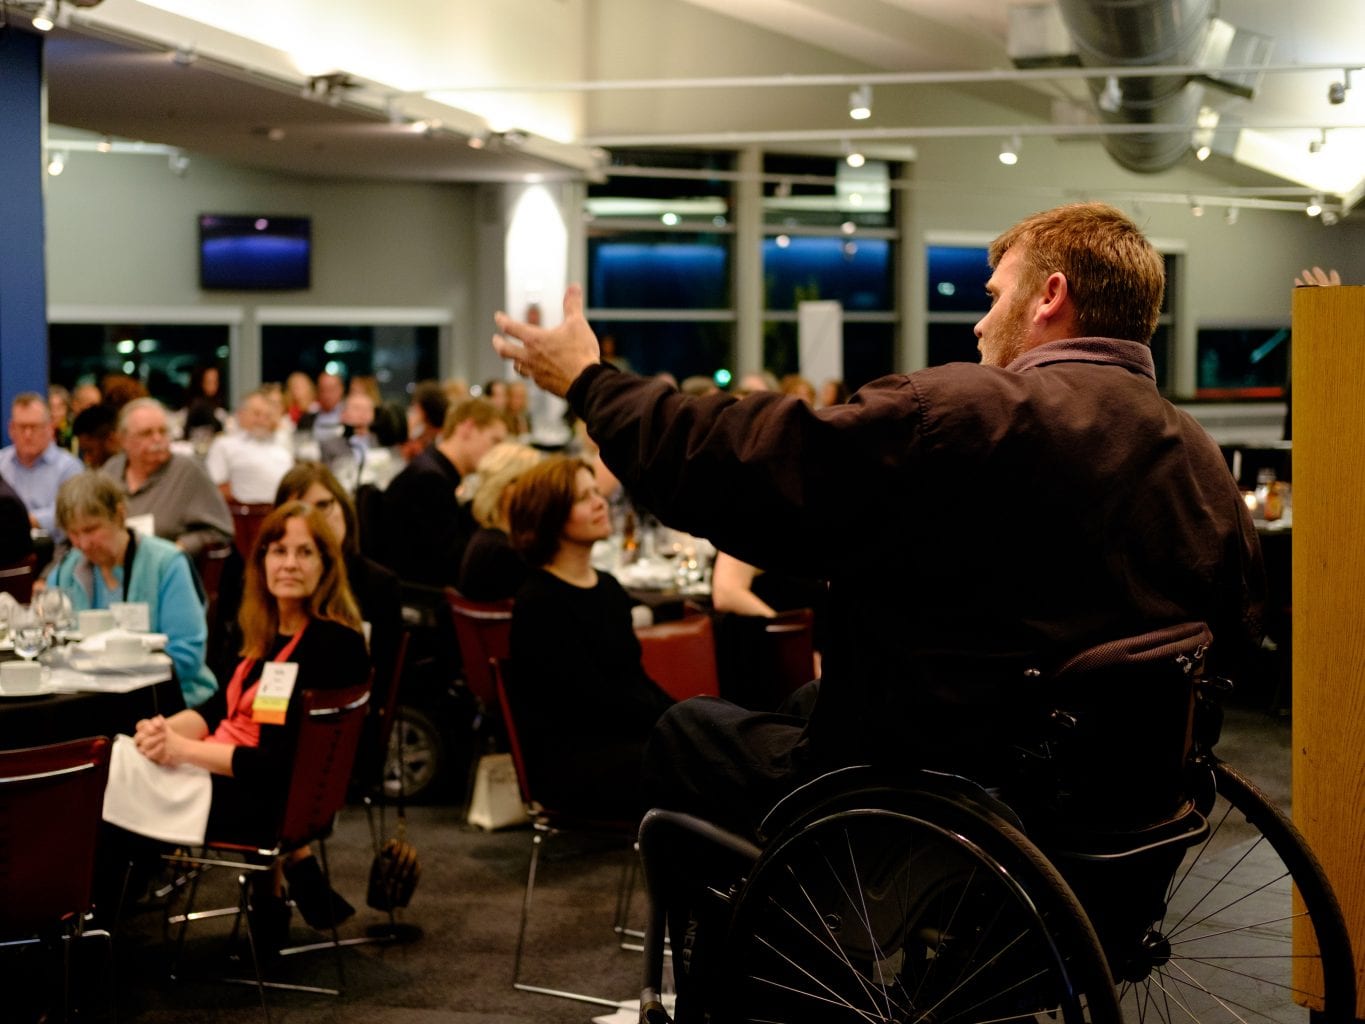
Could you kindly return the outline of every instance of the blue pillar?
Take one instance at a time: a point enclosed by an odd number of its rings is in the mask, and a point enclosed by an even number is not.
[[[11,399],[22,391],[46,392],[48,373],[43,187],[43,96],[42,38],[10,27],[0,31],[0,418],[7,422]]]

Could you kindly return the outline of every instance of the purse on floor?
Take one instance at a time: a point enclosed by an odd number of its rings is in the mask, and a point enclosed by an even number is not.
[[[396,836],[386,840],[377,851],[371,865],[366,901],[371,908],[385,912],[408,906],[421,873],[417,850],[406,838],[406,816],[400,811]]]

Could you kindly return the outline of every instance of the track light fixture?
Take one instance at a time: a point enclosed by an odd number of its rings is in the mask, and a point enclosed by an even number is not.
[[[849,94],[849,115],[852,120],[865,120],[871,117],[872,91],[871,85],[863,84]]]
[[[47,166],[47,173],[53,177],[61,175],[65,169],[67,161],[67,155],[61,151],[52,151],[49,155]]]
[[[1239,216],[1239,208],[1235,206],[1229,206],[1225,209],[1224,216],[1225,223],[1230,226],[1234,225],[1238,222]]]
[[[1328,94],[1329,102],[1333,105],[1340,105],[1345,102],[1346,94],[1351,89],[1351,74],[1353,69],[1347,68],[1343,70],[1343,77],[1341,81],[1334,81],[1329,85]]]
[[[1316,217],[1323,213],[1323,204],[1324,200],[1321,195],[1314,195],[1309,201],[1305,209],[1306,215],[1310,217]]]
[[[1211,154],[1211,147],[1208,145],[1201,145],[1195,150],[1196,159],[1201,162],[1206,161]]]
[[[1198,218],[1204,216],[1204,208],[1197,198],[1192,196],[1189,201],[1190,205],[1190,211],[1191,215]]]
[[[866,163],[865,156],[860,152],[855,150],[848,153],[845,158],[847,165],[852,168],[860,168]]]
[[[1000,163],[1006,166],[1015,166],[1019,160],[1019,153],[1021,146],[1021,140],[1018,135],[1002,142],[998,158]]]
[[[1321,128],[1319,138],[1311,140],[1308,147],[1310,154],[1316,154],[1320,152],[1327,143],[1327,128]]]
[[[45,0],[32,18],[31,25],[37,31],[45,33],[51,31],[55,26],[59,10],[59,0]]]
[[[190,157],[180,150],[174,150],[168,156],[168,166],[172,173],[181,178],[186,175],[190,166]]]

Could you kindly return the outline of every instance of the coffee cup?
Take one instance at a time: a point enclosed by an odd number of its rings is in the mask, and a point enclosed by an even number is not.
[[[145,659],[145,648],[140,638],[136,636],[109,636],[105,642],[104,662],[113,667],[126,667],[139,664]]]
[[[43,675],[43,666],[36,662],[20,661],[0,662],[0,692],[12,696],[38,694],[41,690]]]
[[[130,632],[150,632],[150,625],[149,604],[145,602],[111,602],[109,608],[117,627]]]
[[[79,612],[77,617],[78,627],[83,637],[90,637],[110,630],[115,627],[115,620],[112,612],[106,609],[86,609]]]

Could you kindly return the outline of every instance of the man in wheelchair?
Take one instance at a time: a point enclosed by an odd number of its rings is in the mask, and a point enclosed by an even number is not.
[[[1076,654],[1134,638],[1174,643],[1186,658],[1207,649],[1225,671],[1258,643],[1263,569],[1252,521],[1217,446],[1192,418],[1159,395],[1150,345],[1161,306],[1165,275],[1161,258],[1128,217],[1103,204],[1085,202],[1034,214],[991,244],[990,311],[974,326],[982,359],[885,377],[864,387],[845,405],[818,410],[778,394],[692,398],[657,380],[639,378],[602,363],[576,286],[565,295],[563,323],[547,329],[498,316],[494,348],[544,388],[566,397],[631,495],[670,526],[698,535],[751,564],[830,580],[830,629],[819,696],[809,719],[749,712],[715,699],[683,702],[663,718],[645,760],[645,788],[652,805],[718,825],[740,846],[777,838],[760,824],[776,802],[804,782],[852,764],[899,772],[928,768],[1000,785],[1016,764],[1019,728],[1040,682],[1060,678]],[[1086,689],[1132,682],[1103,713],[1108,727],[1089,750],[1123,777],[1127,799],[1177,803],[1190,704],[1107,670],[1087,678]],[[871,843],[881,830],[933,847],[942,845],[912,816],[857,836]],[[973,798],[968,816],[1014,826],[1005,810]],[[1000,902],[1010,883],[992,868],[1001,890],[957,891],[958,900]],[[1139,755],[1166,779],[1133,780],[1124,760]],[[951,887],[897,897],[951,903]],[[875,957],[849,977],[891,969]],[[946,963],[950,947],[934,944],[930,961]],[[963,854],[956,846],[937,851],[950,862]],[[834,924],[802,922],[817,934]],[[877,1019],[897,1018],[889,1004]]]

